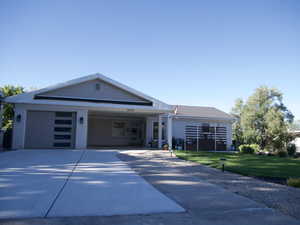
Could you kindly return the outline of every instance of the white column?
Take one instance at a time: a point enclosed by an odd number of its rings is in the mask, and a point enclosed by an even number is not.
[[[161,149],[162,147],[162,116],[160,115],[158,115],[158,148]]]
[[[13,128],[12,145],[12,149],[23,149],[25,146],[25,134],[26,126],[27,114],[27,110],[20,105],[17,104],[14,109]]]
[[[88,124],[88,110],[79,110],[75,113],[77,113],[76,118],[77,123],[76,124],[76,139],[75,148],[78,149],[83,149],[87,148],[87,142]]]
[[[227,146],[227,150],[231,150],[232,140],[232,124],[230,123],[229,122],[226,126],[226,130]]]
[[[168,142],[169,150],[172,150],[172,116],[170,115],[168,115],[167,122],[167,132],[168,138],[167,136]]]

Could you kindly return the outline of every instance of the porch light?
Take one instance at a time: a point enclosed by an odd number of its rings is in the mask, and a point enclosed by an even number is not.
[[[16,121],[19,122],[21,121],[21,114],[18,114],[16,117]]]
[[[84,122],[84,118],[82,117],[81,116],[79,120],[80,124],[83,124]]]
[[[226,171],[225,170],[225,164],[227,159],[225,158],[220,158],[220,164],[222,168],[222,172]]]

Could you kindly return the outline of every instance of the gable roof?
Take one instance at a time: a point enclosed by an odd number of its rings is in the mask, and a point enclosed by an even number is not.
[[[159,100],[149,96],[128,86],[127,86],[109,78],[99,73],[95,73],[97,74],[93,74],[61,83],[44,88],[37,90],[5,98],[5,102],[12,103],[17,103],[40,104],[44,104],[51,103],[51,101],[43,99],[37,99],[35,97],[51,91],[71,86],[85,82],[94,80],[98,79],[105,82],[110,84],[127,92],[153,103],[153,107],[166,110],[172,110],[172,107],[165,103]],[[88,105],[94,104],[94,106],[102,106],[98,103],[91,103]],[[64,100],[66,101],[61,101],[61,103],[66,103],[68,99]],[[78,105],[74,103],[70,105]],[[80,106],[84,106],[81,102]]]
[[[194,117],[203,118],[220,119],[233,120],[233,117],[230,115],[220,110],[213,107],[194,106],[178,105],[176,105],[172,106],[174,107],[175,115],[179,117]]]

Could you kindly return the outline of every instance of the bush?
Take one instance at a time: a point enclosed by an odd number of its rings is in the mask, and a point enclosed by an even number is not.
[[[250,146],[253,150],[254,148],[254,152],[260,152],[261,150],[260,146],[257,144],[250,144]]]
[[[290,186],[300,188],[300,178],[289,178],[287,181],[288,186]]]
[[[289,156],[294,156],[296,152],[297,149],[295,144],[291,143],[287,146],[287,151]]]
[[[277,155],[280,157],[287,157],[288,155],[287,151],[283,150],[279,150],[278,152],[277,150]]]
[[[252,154],[256,151],[255,150],[251,145],[243,144],[245,145],[240,145],[239,148],[240,153],[245,154]]]

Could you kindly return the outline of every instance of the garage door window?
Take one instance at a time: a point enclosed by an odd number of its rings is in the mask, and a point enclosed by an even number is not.
[[[73,133],[74,113],[70,112],[56,112],[55,115],[55,119],[54,124],[55,122],[54,129],[54,141],[53,146],[56,147],[61,148],[70,147],[72,146],[73,138],[72,139]]]
[[[55,124],[56,124],[63,125],[61,124],[71,125],[72,124],[72,120],[71,119],[69,120],[63,120],[57,119],[59,120],[55,120]]]

